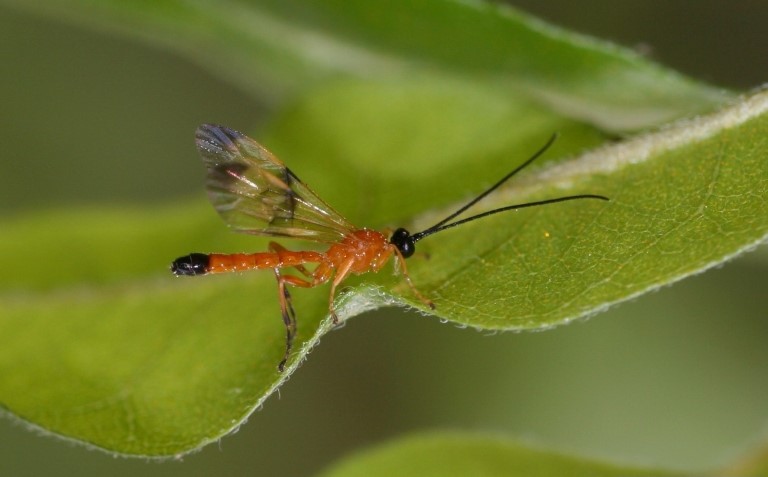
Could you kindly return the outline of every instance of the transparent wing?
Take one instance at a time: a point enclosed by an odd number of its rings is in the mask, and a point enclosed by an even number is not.
[[[196,130],[196,144],[207,170],[207,189],[210,200],[217,211],[230,226],[241,232],[273,236],[284,236],[326,242],[336,242],[354,229],[344,218],[323,201],[303,183],[278,159],[255,141],[241,133],[223,126],[205,124]]]

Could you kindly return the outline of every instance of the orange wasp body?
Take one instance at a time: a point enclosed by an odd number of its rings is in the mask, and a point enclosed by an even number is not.
[[[571,196],[503,207],[453,222],[449,222],[486,196],[544,152],[554,141],[554,136],[543,148],[493,186],[458,210],[430,228],[413,235],[401,227],[389,236],[377,231],[353,227],[347,220],[324,202],[279,160],[254,140],[232,129],[215,125],[203,125],[196,131],[196,143],[207,170],[207,190],[212,204],[227,223],[238,231],[252,234],[298,238],[329,244],[325,252],[287,250],[276,242],[270,242],[268,253],[209,254],[193,253],[175,260],[170,267],[176,276],[198,275],[264,269],[272,269],[277,279],[281,312],[287,333],[285,354],[278,367],[281,372],[289,356],[296,331],[296,319],[287,285],[309,288],[331,281],[329,310],[334,322],[338,322],[333,306],[336,289],[349,275],[379,271],[393,256],[397,258],[403,276],[413,292],[425,305],[434,308],[433,303],[421,294],[412,283],[403,260],[413,255],[417,241],[431,234],[495,213],[568,200],[590,198],[608,200],[603,196],[587,194]],[[296,270],[301,276],[282,274],[288,267]],[[311,271],[304,265],[315,265]]]

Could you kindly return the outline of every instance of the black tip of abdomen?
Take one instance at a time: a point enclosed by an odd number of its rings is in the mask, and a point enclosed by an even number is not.
[[[209,261],[209,255],[198,253],[193,253],[186,256],[175,259],[171,265],[171,272],[177,276],[189,276],[202,275],[208,273]]]

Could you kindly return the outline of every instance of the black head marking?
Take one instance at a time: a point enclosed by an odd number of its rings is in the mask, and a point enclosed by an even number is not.
[[[398,228],[392,235],[390,239],[391,244],[395,245],[403,257],[407,258],[413,255],[415,251],[415,241],[412,235],[405,228]]]

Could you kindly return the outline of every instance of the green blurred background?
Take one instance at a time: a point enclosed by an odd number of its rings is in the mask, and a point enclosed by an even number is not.
[[[500,431],[546,447],[622,462],[682,469],[702,469],[725,464],[755,443],[768,441],[768,297],[768,253],[763,250],[590,319],[543,333],[485,335],[398,310],[385,310],[361,317],[327,336],[292,380],[235,434],[179,462],[160,463],[118,459],[33,432],[11,419],[0,419],[0,476],[51,475],[309,475],[352,451],[409,431],[436,428]],[[193,130],[201,122],[217,122],[252,131],[268,121],[271,111],[197,66],[143,42],[0,7],[0,145],[0,213],[5,217],[58,207],[131,204],[143,207],[195,197],[202,200],[201,173],[192,141]],[[714,84],[740,90],[755,87],[768,79],[765,51],[768,2],[637,1],[593,1],[512,3],[562,26],[637,48],[664,64]]]

